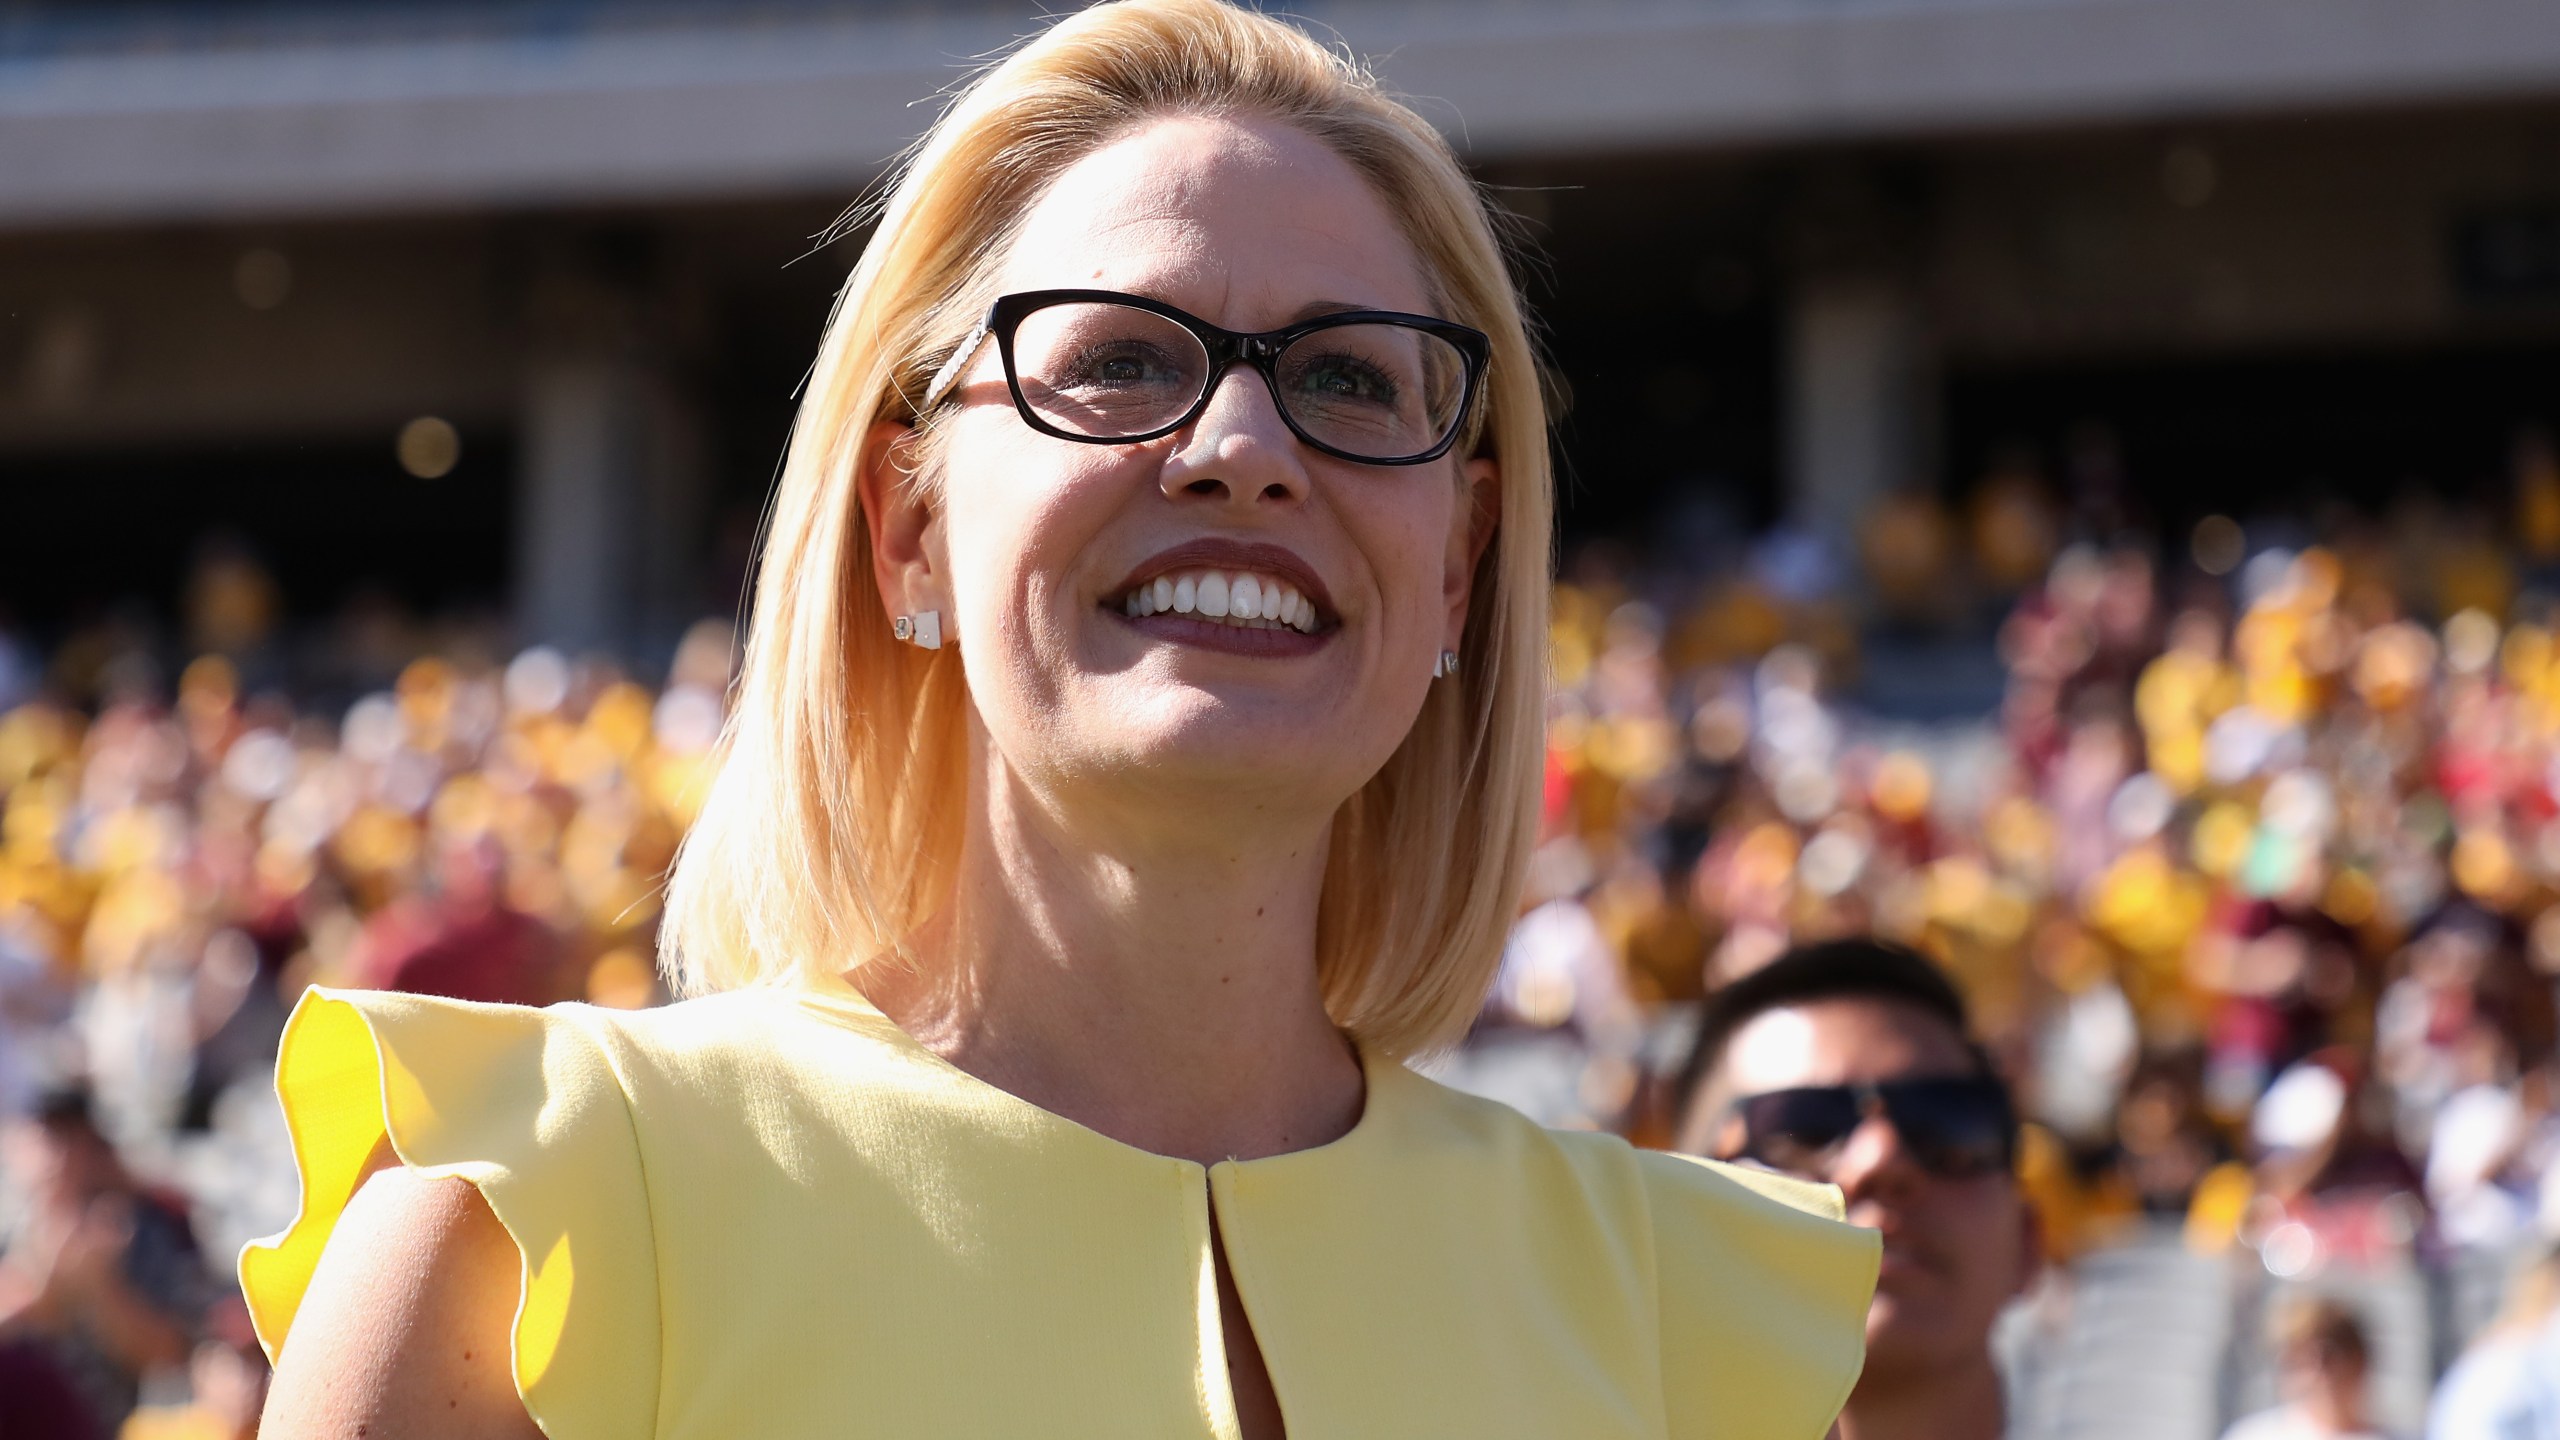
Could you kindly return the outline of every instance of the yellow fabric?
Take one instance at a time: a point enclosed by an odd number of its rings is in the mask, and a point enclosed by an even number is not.
[[[1855,1379],[1877,1237],[1838,1223],[1837,1192],[1632,1148],[1609,1136],[1555,1132],[1371,1056],[1365,1113],[1350,1135],[1317,1150],[1206,1167],[1135,1150],[971,1078],[917,1045],[847,988],[805,994],[735,993],[642,1012],[495,1007],[383,994],[313,990],[288,1026],[278,1077],[304,1180],[303,1212],[289,1230],[243,1254],[242,1278],[262,1340],[276,1353],[363,1159],[385,1133],[406,1163],[475,1182],[528,1261],[515,1360],[526,1405],[553,1440],[635,1437],[1016,1437],[1178,1440],[1235,1436],[1212,1264],[1212,1213],[1294,1440],[1380,1436],[1815,1440]]]
[[[632,1115],[603,1043],[611,1013],[577,1006],[544,1011],[368,992],[346,994],[314,988],[287,1022],[277,1080],[302,1179],[302,1209],[293,1228],[243,1251],[240,1280],[261,1340],[273,1358],[365,1163],[386,1133],[401,1161],[427,1175],[463,1177],[476,1185],[527,1261],[512,1342],[519,1391],[553,1440],[653,1434],[657,1395],[642,1379],[658,1371],[656,1240]]]

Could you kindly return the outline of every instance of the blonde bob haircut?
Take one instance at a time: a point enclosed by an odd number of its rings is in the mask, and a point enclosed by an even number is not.
[[[1441,136],[1358,66],[1284,23],[1217,0],[1117,0],[1073,14],[1024,44],[961,90],[893,176],[868,245],[839,296],[806,387],[767,529],[744,659],[718,775],[670,879],[661,961],[679,994],[809,982],[903,948],[947,896],[965,830],[967,704],[960,658],[896,643],[879,596],[856,478],[875,421],[911,419],[924,386],[985,310],[1019,219],[1059,172],[1143,122],[1161,116],[1234,116],[1290,123],[1329,146],[1375,186],[1413,245],[1440,314],[1488,333],[1493,354],[1465,452],[1499,460],[1501,514],[1476,573],[1457,678],[1436,682],[1408,737],[1334,821],[1318,925],[1320,987],[1333,1021],[1373,1049],[1398,1058],[1454,1041],[1475,1014],[1514,916],[1535,824],[1542,745],[1552,489],[1542,378],[1490,209]],[[928,442],[916,486],[943,484]]]

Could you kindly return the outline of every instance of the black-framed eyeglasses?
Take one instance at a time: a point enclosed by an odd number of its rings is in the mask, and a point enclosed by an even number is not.
[[[1905,1148],[1925,1171],[1946,1179],[1970,1178],[2010,1169],[2016,1160],[2017,1120],[2005,1085],[1995,1077],[1978,1075],[1783,1089],[1744,1096],[1732,1103],[1745,1131],[1738,1156],[1786,1173],[1827,1180],[1847,1140],[1869,1116],[1880,1112],[1895,1127]]]
[[[1191,425],[1205,409],[1218,381],[1234,365],[1245,364],[1263,376],[1283,420],[1298,438],[1324,455],[1372,465],[1415,465],[1438,459],[1458,440],[1488,360],[1491,342],[1478,330],[1433,317],[1389,311],[1343,310],[1259,334],[1228,331],[1155,299],[1102,290],[1058,289],[1002,296],[925,388],[919,414],[942,404],[988,336],[996,338],[1015,408],[1033,429],[1061,439],[1092,443],[1133,443],[1154,439]]]

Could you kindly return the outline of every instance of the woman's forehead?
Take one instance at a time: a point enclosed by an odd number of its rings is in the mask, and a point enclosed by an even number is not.
[[[1085,287],[1147,293],[1233,329],[1262,329],[1284,324],[1319,305],[1415,310],[1428,309],[1420,263],[1394,215],[1364,177],[1321,142],[1282,122],[1177,116],[1153,121],[1063,171],[1026,215],[1004,269],[1003,290]]]

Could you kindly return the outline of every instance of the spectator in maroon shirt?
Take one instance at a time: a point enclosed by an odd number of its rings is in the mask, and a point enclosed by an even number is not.
[[[560,944],[543,921],[507,905],[503,892],[503,857],[494,841],[485,838],[447,846],[438,857],[433,892],[396,899],[368,921],[359,947],[358,977],[375,988],[475,1001],[543,1005],[559,999]]]

